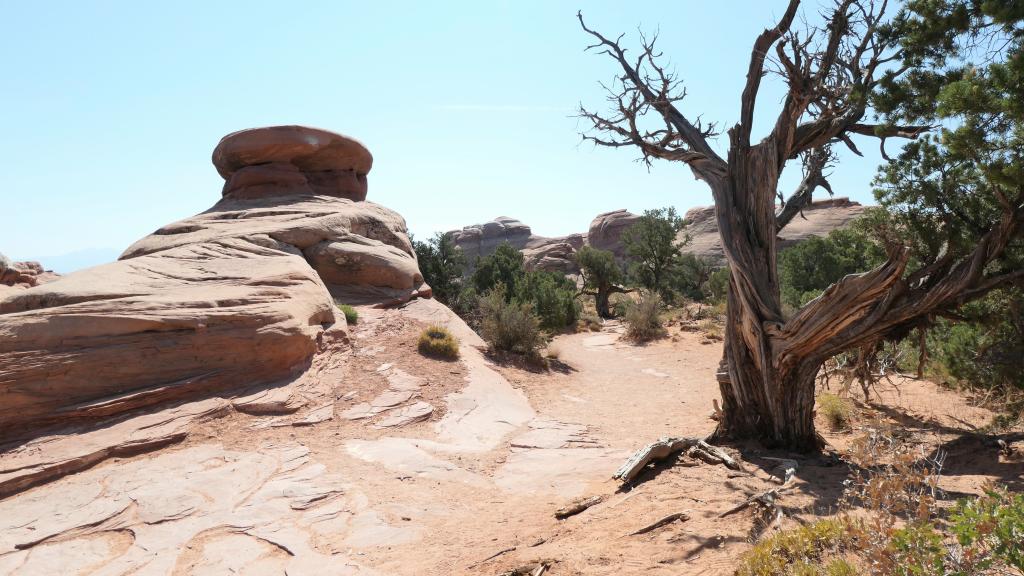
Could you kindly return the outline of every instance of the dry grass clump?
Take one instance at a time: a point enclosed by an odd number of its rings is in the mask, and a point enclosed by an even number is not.
[[[710,318],[700,321],[698,328],[708,340],[717,341],[722,341],[724,337],[724,331],[722,325],[715,320]]]
[[[459,346],[457,341],[447,329],[436,325],[432,325],[422,332],[418,341],[418,350],[423,355],[453,360],[459,358]]]
[[[645,342],[664,335],[666,331],[663,326],[661,315],[664,306],[659,296],[655,294],[646,294],[637,301],[628,306],[623,319],[626,326],[626,337],[637,342]]]
[[[853,521],[844,517],[821,520],[792,530],[781,532],[763,540],[744,555],[736,572],[736,576],[852,576],[859,573],[842,556],[843,551],[853,544],[853,531],[849,529]]]
[[[817,397],[817,411],[825,420],[832,431],[850,430],[854,410],[850,401],[830,393],[823,393]]]
[[[353,325],[357,323],[358,319],[358,313],[356,309],[352,306],[347,304],[337,303],[338,309],[345,315],[346,321],[349,325]]]
[[[581,330],[588,330],[594,332],[601,331],[603,324],[602,320],[598,315],[584,312],[580,318]]]

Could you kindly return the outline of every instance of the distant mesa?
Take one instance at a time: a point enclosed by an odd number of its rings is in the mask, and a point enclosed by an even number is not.
[[[432,294],[420,273],[403,217],[387,208],[365,200],[372,158],[368,150],[352,138],[313,128],[282,126],[239,131],[222,139],[213,154],[214,163],[226,182],[222,197],[210,210],[165,226],[127,248],[118,261],[73,273],[50,282],[42,269],[3,260],[4,291],[0,293],[0,433],[0,437],[86,419],[104,418],[144,406],[204,396],[228,388],[276,382],[301,377],[308,371],[313,357],[333,345],[343,345],[348,339],[345,318],[336,310],[335,299],[355,304],[391,305]]]
[[[489,255],[503,242],[507,242],[524,254],[524,260],[527,268],[572,273],[578,272],[574,254],[584,245],[612,252],[620,261],[626,257],[622,234],[641,217],[621,209],[600,214],[593,219],[587,233],[551,238],[534,235],[529,226],[514,218],[500,217],[491,222],[469,226],[447,233],[465,254],[471,269],[477,258]],[[863,213],[865,207],[844,197],[815,201],[804,208],[802,215],[793,219],[779,235],[779,248],[784,249],[812,236],[825,236],[833,230],[844,227]],[[726,262],[715,218],[714,206],[692,208],[684,216],[689,225],[678,238],[681,242],[687,234],[691,239],[682,252],[710,259],[718,266],[724,266]]]
[[[357,201],[365,200],[367,193],[367,176],[372,166],[372,156],[365,146],[354,139],[328,131],[300,126],[276,126],[238,131],[224,137],[214,150],[212,160],[219,173],[226,181],[222,195],[238,199],[291,195],[305,191],[310,194],[341,197]]]

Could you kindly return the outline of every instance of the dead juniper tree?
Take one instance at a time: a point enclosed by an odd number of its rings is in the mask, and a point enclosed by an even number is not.
[[[581,118],[589,123],[584,138],[600,146],[638,148],[645,162],[659,159],[683,163],[712,190],[725,257],[731,270],[723,367],[719,375],[724,410],[713,438],[758,439],[770,445],[800,450],[817,450],[822,443],[813,426],[815,377],[824,362],[841,351],[854,350],[918,323],[935,309],[954,306],[998,286],[1006,277],[986,273],[986,267],[1001,256],[1009,241],[1020,233],[1024,219],[1024,194],[1004,198],[1002,215],[966,254],[938,259],[910,272],[908,248],[895,241],[887,244],[888,262],[864,274],[847,276],[787,320],[782,313],[776,259],[776,234],[799,213],[817,187],[829,188],[823,170],[834,158],[830,147],[843,144],[859,154],[853,137],[889,138],[915,138],[929,129],[928,124],[869,123],[870,97],[883,82],[894,82],[914,68],[904,60],[898,37],[883,33],[887,0],[836,0],[825,15],[823,25],[792,29],[801,1],[790,0],[779,22],[755,38],[740,102],[739,121],[727,131],[729,148],[723,157],[708,142],[721,132],[679,107],[686,93],[678,79],[662,65],[655,38],[641,37],[640,50],[631,56],[622,45],[623,35],[613,40],[588,27],[579,13],[580,26],[597,41],[587,48],[614,59],[623,72],[607,88],[612,111],[604,115],[581,107]],[[763,77],[775,72],[789,87],[769,133],[756,142],[752,137],[755,104]],[[796,190],[777,207],[778,179],[787,164],[801,162],[804,175]]]

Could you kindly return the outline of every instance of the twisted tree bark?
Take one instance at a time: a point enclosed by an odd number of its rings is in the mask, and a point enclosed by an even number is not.
[[[718,133],[714,124],[693,123],[675,105],[686,95],[678,80],[659,65],[654,38],[643,37],[639,55],[628,58],[618,39],[610,39],[580,23],[597,42],[589,47],[616,60],[623,73],[608,90],[613,114],[604,116],[581,108],[580,115],[594,129],[582,137],[601,146],[638,148],[645,162],[660,159],[685,163],[712,191],[723,249],[730,271],[723,369],[718,373],[724,408],[714,438],[747,438],[799,450],[813,450],[822,446],[813,424],[815,375],[829,357],[907,330],[937,310],[952,308],[1009,282],[1019,280],[1024,271],[986,276],[986,267],[1001,256],[1011,240],[1021,235],[1024,218],[1024,191],[1015,198],[1000,197],[1003,215],[968,256],[956,261],[946,256],[908,274],[909,249],[899,245],[888,245],[888,262],[871,271],[846,277],[787,320],[782,316],[776,258],[776,234],[809,202],[816,187],[830,190],[823,171],[833,160],[831,145],[842,144],[859,154],[850,136],[915,138],[930,126],[869,125],[861,121],[867,113],[867,97],[883,78],[894,79],[907,68],[886,69],[885,64],[900,60],[895,39],[878,35],[887,3],[868,0],[837,0],[824,26],[801,33],[789,31],[801,1],[791,0],[781,20],[755,39],[741,101],[740,121],[729,130],[728,154],[722,159],[707,140]],[[755,104],[767,57],[774,50],[777,71],[790,87],[770,133],[758,143],[750,142]],[[778,181],[787,162],[802,158],[804,175],[797,189],[777,209]],[[647,116],[663,121],[656,129],[638,120]]]

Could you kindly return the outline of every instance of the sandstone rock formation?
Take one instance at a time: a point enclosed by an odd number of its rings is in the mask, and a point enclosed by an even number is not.
[[[815,201],[803,209],[803,217],[797,216],[779,233],[779,248],[784,249],[812,236],[823,237],[833,230],[844,227],[863,213],[865,207],[844,197]],[[720,265],[725,265],[725,258],[714,214],[714,206],[694,208],[688,211],[685,216],[688,226],[680,236],[689,235],[691,242],[684,248],[685,252],[708,258]]]
[[[570,274],[578,272],[574,254],[584,245],[610,251],[621,261],[626,256],[622,238],[623,232],[639,220],[639,215],[621,209],[596,215],[586,235],[576,234],[564,237],[550,238],[533,235],[529,227],[518,220],[502,217],[486,224],[466,227],[461,230],[448,233],[467,256],[471,271],[475,259],[490,254],[503,242],[508,242],[523,253],[527,268],[555,271]],[[846,226],[855,218],[862,214],[865,208],[857,202],[842,197],[813,202],[803,210],[803,217],[794,218],[780,235],[779,249],[789,247],[811,236],[825,236],[832,230]],[[688,225],[678,238],[681,243],[687,235],[691,238],[681,251],[710,259],[719,267],[726,264],[714,215],[714,206],[692,208],[685,215]]]
[[[26,289],[55,280],[61,276],[49,270],[45,270],[40,263],[32,261],[25,261],[13,262],[4,255],[0,253],[0,297],[7,293],[17,290]]]
[[[82,418],[110,416],[137,407],[180,398],[191,398],[227,388],[298,377],[324,342],[346,338],[343,317],[335,312],[334,297],[351,302],[391,303],[428,295],[401,216],[379,205],[364,201],[371,154],[355,140],[320,130],[289,126],[241,131],[225,137],[214,152],[214,165],[227,180],[223,199],[205,212],[162,228],[129,247],[118,261],[71,274],[56,281],[0,296],[0,433],[0,437]]]
[[[617,258],[622,258],[626,255],[621,239],[623,232],[638,221],[640,216],[629,212],[623,209],[600,214],[591,222],[587,236],[588,244],[595,248],[613,252]]]
[[[569,273],[574,272],[577,268],[572,256],[585,243],[585,237],[581,234],[552,238],[534,235],[530,227],[514,218],[499,217],[490,222],[465,227],[460,230],[448,232],[454,243],[461,248],[466,258],[469,269],[473,269],[477,259],[492,254],[500,244],[506,243],[523,252],[526,268],[531,269]]]

